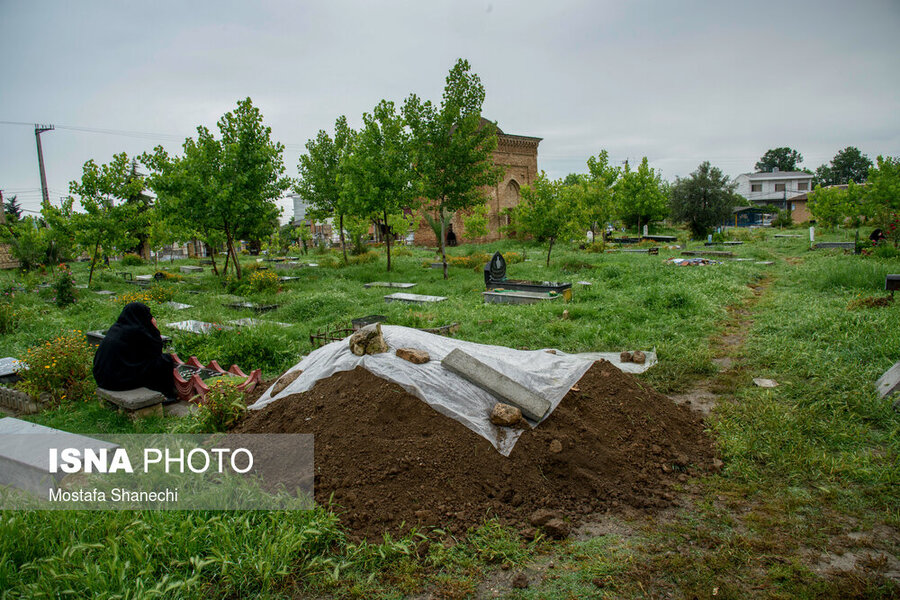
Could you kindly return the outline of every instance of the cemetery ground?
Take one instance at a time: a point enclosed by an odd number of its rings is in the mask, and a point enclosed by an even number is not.
[[[644,598],[891,598],[900,596],[900,421],[890,398],[878,398],[873,382],[900,357],[900,303],[868,302],[884,295],[885,274],[900,272],[900,259],[853,255],[839,250],[810,250],[804,238],[774,238],[775,230],[743,235],[744,244],[730,248],[740,260],[687,268],[665,263],[681,251],[662,248],[659,254],[590,252],[572,247],[556,249],[547,268],[542,248],[509,242],[454,248],[449,280],[424,264],[436,261],[432,250],[396,248],[389,274],[380,249],[343,267],[334,252],[300,257],[319,266],[282,270],[265,261],[267,272],[299,278],[276,285],[265,282],[223,284],[209,269],[142,289],[115,273],[154,274],[157,266],[114,267],[97,275],[93,290],[79,289],[77,303],[60,310],[51,302],[52,292],[37,285],[54,277],[3,275],[17,324],[0,337],[1,355],[22,357],[28,349],[66,332],[108,328],[129,297],[146,300],[180,356],[261,370],[269,383],[311,351],[308,333],[376,313],[392,324],[428,328],[459,323],[455,338],[516,348],[555,348],[566,352],[656,350],[660,361],[637,380],[701,411],[721,465],[680,478],[665,507],[620,506],[573,518],[569,539],[555,541],[524,523],[517,526],[488,518],[467,531],[453,532],[449,524],[360,540],[336,505],[298,512],[0,512],[0,597],[341,598]],[[52,427],[85,434],[178,431],[185,418],[151,417],[134,421],[92,401],[67,403],[24,418]],[[482,264],[497,249],[507,253],[510,278],[574,282],[572,301],[526,305],[483,304]],[[363,286],[372,281],[415,282],[406,292],[447,297],[442,303],[423,305],[384,302],[393,289]],[[243,318],[282,323],[225,329],[201,335],[166,328],[167,323],[192,319],[222,324]],[[279,307],[263,314],[223,306],[243,301]],[[86,264],[74,264],[75,281],[86,283]],[[173,274],[194,260],[159,264]],[[756,387],[752,378],[775,379],[777,388]],[[817,240],[847,240],[846,234],[817,234]],[[192,306],[178,310],[168,300]]]

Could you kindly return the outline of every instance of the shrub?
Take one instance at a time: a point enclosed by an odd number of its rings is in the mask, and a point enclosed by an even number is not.
[[[96,386],[92,374],[92,367],[94,348],[87,343],[83,334],[79,329],[56,337],[38,346],[29,349],[21,360],[28,365],[28,369],[20,371],[22,379],[18,385],[19,389],[37,398],[42,393],[47,393],[53,403],[86,401],[92,399]]]
[[[185,278],[181,274],[164,271],[158,271],[153,275],[157,280],[161,277],[163,279],[167,281],[181,281]]]
[[[123,256],[121,260],[121,265],[127,267],[135,266],[139,266],[144,264],[144,260],[138,255],[133,253],[128,253]]]
[[[140,302],[146,304],[166,302],[172,300],[175,294],[175,290],[169,286],[155,285],[150,288],[126,293],[117,296],[115,302],[123,306],[132,302]]]
[[[771,227],[793,227],[793,222],[792,217],[790,211],[782,209],[778,209],[778,213],[771,223]]]
[[[60,270],[56,280],[53,285],[53,289],[55,293],[55,301],[57,306],[61,308],[71,305],[76,301],[76,294],[75,281],[70,270],[64,264],[60,266]]]
[[[243,392],[237,388],[240,382],[233,377],[223,376],[214,379],[209,385],[209,390],[197,413],[197,418],[200,428],[206,432],[214,432],[225,431],[235,424],[246,411],[246,407],[243,396]]]
[[[251,273],[248,279],[248,287],[251,292],[256,293],[271,291],[277,291],[279,286],[279,280],[278,275],[271,271],[260,271],[258,270]]]
[[[402,257],[400,256],[406,257],[413,256],[413,251],[407,246],[403,245],[399,245],[392,248],[392,255],[396,257]]]
[[[0,302],[0,334],[6,334],[12,332],[16,328],[18,321],[18,316],[11,303],[5,300]]]
[[[348,264],[353,265],[370,263],[378,260],[379,256],[378,252],[371,251],[367,251],[361,254],[348,256]]]

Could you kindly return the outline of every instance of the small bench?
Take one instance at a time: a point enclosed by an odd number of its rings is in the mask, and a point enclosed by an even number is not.
[[[114,405],[122,412],[126,413],[134,419],[149,416],[164,416],[163,403],[167,401],[165,394],[142,387],[129,390],[116,391],[97,388],[97,397]]]

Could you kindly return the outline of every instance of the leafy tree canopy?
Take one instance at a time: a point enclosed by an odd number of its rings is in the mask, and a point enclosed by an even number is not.
[[[538,242],[548,242],[547,265],[549,266],[551,252],[556,241],[576,232],[578,226],[577,211],[573,211],[572,187],[565,186],[561,180],[550,181],[542,171],[531,186],[523,186],[521,190],[522,200],[514,212],[516,231],[532,235]]]
[[[849,146],[836,154],[829,165],[820,165],[816,171],[816,184],[825,186],[832,185],[845,185],[850,182],[863,183],[868,179],[869,170],[873,164],[871,160],[856,147]]]
[[[649,167],[647,158],[644,156],[637,170],[632,171],[627,163],[615,187],[620,215],[629,226],[637,225],[639,231],[642,225],[665,218],[668,213],[668,200],[666,192],[666,187],[659,174],[653,169]]]
[[[678,178],[670,187],[670,210],[673,218],[687,223],[694,237],[701,238],[713,227],[724,222],[731,216],[731,211],[738,202],[734,191],[736,187],[722,171],[705,161],[687,178]]]
[[[755,165],[756,172],[773,172],[776,167],[780,171],[795,171],[800,170],[799,165],[803,160],[802,156],[798,151],[788,147],[781,147],[768,150]]]

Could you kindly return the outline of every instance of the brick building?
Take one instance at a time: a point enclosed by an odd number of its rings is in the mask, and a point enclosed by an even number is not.
[[[504,173],[500,183],[487,189],[488,223],[488,236],[472,240],[464,238],[463,214],[457,213],[448,228],[448,240],[455,238],[458,242],[487,242],[501,239],[500,227],[508,224],[501,212],[506,208],[515,207],[520,201],[520,187],[532,184],[538,173],[537,166],[537,147],[542,138],[507,134],[498,128],[498,145],[492,156],[494,164],[504,167]],[[437,246],[437,239],[427,221],[423,219],[414,236],[414,243],[418,245]]]

